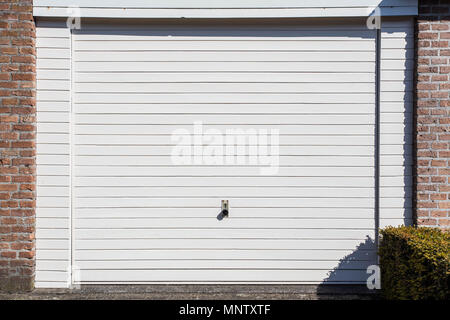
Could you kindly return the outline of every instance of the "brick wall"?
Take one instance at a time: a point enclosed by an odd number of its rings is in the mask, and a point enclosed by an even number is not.
[[[450,70],[450,2],[446,0],[424,0],[419,2],[419,16],[417,20],[417,90],[416,101],[417,107],[416,111],[417,119],[417,191],[416,195],[417,221],[419,225],[428,226],[437,226],[443,228],[450,228],[449,214],[450,210],[450,120],[450,100],[449,96],[450,84],[449,80]]]
[[[35,192],[35,42],[35,28],[32,13],[32,0],[0,0],[0,290],[24,290],[31,289],[33,285],[34,270]]]

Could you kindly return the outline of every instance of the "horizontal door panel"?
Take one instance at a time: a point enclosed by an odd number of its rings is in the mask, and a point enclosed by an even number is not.
[[[370,93],[374,92],[374,85],[371,83],[358,83],[352,84],[350,88],[348,83],[330,83],[319,85],[316,83],[245,83],[241,82],[231,83],[209,83],[205,82],[189,83],[101,83],[93,82],[87,83],[83,82],[74,85],[74,92],[79,93],[88,93],[92,92],[97,93],[131,93],[140,94],[144,92],[149,93],[216,93],[220,92],[229,93],[266,93],[270,92],[277,93],[314,93],[318,92],[323,93],[325,89],[329,93]],[[397,90],[402,90],[404,87],[396,87]],[[63,88],[64,83],[60,85]]]
[[[369,51],[373,52],[375,48],[375,43],[373,39],[352,41],[351,40],[335,41],[293,40],[256,40],[248,41],[230,40],[226,41],[220,40],[198,40],[186,41],[174,39],[169,39],[165,40],[143,41],[135,40],[131,40],[124,43],[117,41],[110,40],[100,41],[76,41],[76,51],[122,51],[125,45],[127,49],[131,51],[144,50],[160,50],[164,51],[168,50],[195,51],[222,50],[226,51],[230,50],[235,51],[261,50],[268,51],[285,51],[289,50],[304,51]],[[384,45],[385,48],[395,48],[404,47],[405,43],[394,40],[394,41],[385,40]],[[66,42],[62,40],[58,42],[55,41],[46,43],[40,42],[39,47],[62,47]]]
[[[245,273],[240,270],[211,270],[135,270],[133,273],[128,270],[92,270],[81,272],[79,281],[87,283],[114,283],[121,282],[132,283],[159,282],[163,283],[168,282],[241,282],[245,283],[252,282],[262,283],[267,282],[291,282],[295,283],[306,282],[321,282],[326,281],[331,283],[335,282],[356,283],[365,283],[367,277],[366,270],[335,270],[330,277],[329,270],[288,270],[281,272],[274,270],[247,270]]]
[[[136,240],[130,239],[87,240],[76,239],[74,243],[75,250],[81,250],[136,249],[215,249],[219,250],[224,249],[236,249],[240,250],[261,249],[318,249],[338,249],[342,250],[355,248],[365,240],[347,240],[343,239],[339,240],[306,240],[250,239],[229,239],[225,241],[218,239],[191,239],[184,239],[181,241],[178,239],[140,239]],[[53,240],[44,240],[48,242]]]
[[[68,133],[69,131],[69,123],[37,123],[37,133]]]
[[[70,245],[70,240],[68,239],[45,239],[39,238],[41,239],[36,239],[36,247],[41,249],[44,250],[63,250],[69,247]]]
[[[336,208],[334,207],[326,208],[240,208],[233,207],[233,216],[241,218],[309,218],[314,219],[318,218],[339,219],[353,218],[356,219],[374,219],[374,213],[372,208]],[[133,210],[128,210],[121,208],[81,208],[77,209],[77,217],[80,218],[183,218],[187,217],[194,218],[209,218],[217,216],[218,210],[217,206],[210,208],[175,208],[133,208]],[[41,209],[42,216],[54,216],[58,215],[57,210],[45,209]],[[319,232],[316,228],[315,231]]]
[[[47,143],[48,144],[59,144],[70,143],[70,140],[69,133],[43,133],[36,136],[36,142],[39,144]]]
[[[36,66],[43,69],[47,68],[54,69],[69,69],[71,64],[70,59],[66,58],[67,59],[41,59],[39,56],[36,62]],[[55,90],[58,88],[53,88],[51,89]]]
[[[170,83],[185,82],[224,82],[228,83],[243,82],[274,82],[289,83],[294,82],[307,83],[311,82],[328,83],[355,83],[366,82],[373,83],[375,78],[375,72],[359,73],[353,70],[349,70],[345,73],[341,72],[337,73],[323,72],[319,73],[309,72],[277,72],[264,72],[260,71],[256,73],[234,72],[211,73],[193,72],[172,72],[168,73],[160,72],[129,72],[124,71],[102,72],[94,72],[92,69],[90,72],[74,74],[74,79],[76,83],[92,82],[105,83],[134,83],[139,82],[153,83],[166,82]],[[42,77],[51,76],[47,73],[42,73]],[[393,71],[395,75],[400,75],[399,71]],[[402,81],[402,78],[396,80]]]
[[[374,156],[338,156],[334,155],[330,156],[290,156],[280,155],[279,160],[279,164],[283,166],[312,166],[331,167],[335,166],[366,167],[374,167]],[[172,160],[171,156],[122,156],[85,156],[77,155],[76,160],[76,165],[81,166],[88,166],[92,165],[103,166],[140,166],[171,165]],[[66,159],[59,156],[38,155],[38,162],[42,164],[50,163],[63,163]],[[383,156],[383,165],[397,165],[401,166],[405,159],[401,156]],[[88,137],[96,137],[94,136],[85,136]]]
[[[359,124],[351,125],[312,125],[308,124],[300,125],[282,125],[278,126],[273,124],[267,125],[240,125],[229,124],[225,125],[207,125],[203,126],[203,133],[211,129],[220,130],[221,134],[225,134],[227,130],[264,130],[279,129],[279,134],[323,134],[327,135],[340,134],[350,135],[357,134],[368,134],[372,135],[374,132],[374,125],[363,125]],[[182,134],[187,131],[191,135],[193,129],[192,125],[126,125],[114,124],[108,125],[96,124],[90,125],[84,124],[78,124],[76,130],[76,134],[114,134],[118,135],[127,134],[173,134],[174,132]],[[46,133],[51,132],[64,132],[69,126],[65,124],[38,124],[38,131]],[[397,125],[385,124],[380,127],[386,130],[385,133],[392,134],[403,133],[404,128]]]
[[[36,81],[36,86],[37,90],[70,90],[70,81],[68,80],[49,80],[41,79]],[[42,67],[42,64],[40,64],[40,67]]]
[[[275,269],[285,273],[285,270],[297,270],[320,269],[330,270],[339,265],[339,261],[291,261],[243,260],[164,260],[148,260],[146,261],[77,261],[77,266],[85,272],[92,270],[121,270],[126,269],[132,272],[139,270],[159,270],[163,269],[172,270],[180,270],[181,264],[184,269],[200,269],[209,270],[213,269],[228,270],[234,269],[247,270],[268,270]],[[348,261],[341,270],[365,270],[369,265],[373,264],[373,261]]]
[[[49,38],[39,37],[37,38],[36,39],[36,47],[39,48],[69,48],[70,46],[70,39],[68,38],[61,38],[53,37]]]
[[[37,169],[37,174],[38,176],[43,175],[52,175],[59,176],[70,175],[70,168],[68,164],[66,165],[40,165]]]
[[[36,157],[36,163],[38,166],[41,165],[65,165],[69,163],[69,155],[48,155],[38,154]]]
[[[325,148],[321,146],[279,146],[276,150],[274,144],[278,142],[271,137],[268,144],[267,148],[252,148],[248,146],[235,147],[231,144],[229,149],[225,146],[219,146],[220,151],[213,151],[212,155],[228,155],[233,156],[238,155],[253,155],[270,156],[279,154],[288,155],[315,156],[313,155],[340,155],[369,156],[374,154],[374,148],[371,146],[348,146],[344,147],[338,146],[328,146]],[[195,148],[195,146],[181,146],[177,148],[173,146],[94,146],[87,145],[83,146],[75,146],[74,151],[76,155],[108,156],[121,155],[130,156],[134,155],[139,156],[146,156],[155,155],[162,156],[171,154],[178,157],[183,156],[202,156],[204,152],[203,148]],[[244,163],[248,163],[248,159],[243,159]],[[231,160],[232,164],[237,162],[235,160]]]
[[[187,141],[172,141],[172,135],[108,135],[77,135],[74,140],[75,145],[126,145],[130,146],[137,145],[192,145]],[[337,146],[354,146],[358,145],[371,146],[374,142],[374,136],[370,135],[339,136],[335,135],[279,135],[279,145],[317,146],[319,145],[328,146],[332,145]],[[64,143],[68,142],[68,136],[60,135],[49,135],[41,134],[38,143]],[[204,145],[224,145],[216,139],[219,134],[210,133],[207,132],[201,136],[202,141],[205,141]],[[394,136],[386,136],[384,140],[385,144],[403,144],[403,136]],[[247,141],[243,144],[240,140],[236,140],[236,145],[243,145],[248,144],[252,141]]]
[[[366,229],[357,229],[353,230],[343,229],[272,229],[268,233],[267,229],[222,229],[220,228],[210,229],[123,229],[81,229],[77,230],[77,238],[81,240],[94,239],[108,240],[109,239],[133,239],[137,240],[148,239],[221,239],[225,241],[228,239],[363,239],[366,237],[374,238],[374,230]]]
[[[37,208],[36,211],[36,216],[40,218],[69,218],[70,216],[70,207],[66,207],[68,208]],[[37,188],[41,190],[42,187]],[[68,187],[66,187],[66,190],[68,190]],[[66,231],[69,232],[68,228]]]
[[[276,187],[179,187],[135,187],[131,188],[123,187],[111,187],[107,188],[91,187],[79,187],[76,192],[77,197],[143,197],[147,196],[156,197],[160,197],[164,196],[171,197],[237,197],[241,196],[250,197],[317,197],[321,198],[334,197],[341,197],[345,198],[352,197],[374,197],[374,191],[370,188],[316,188]],[[39,189],[39,195],[49,195],[54,190],[50,187]]]
[[[75,51],[73,56],[74,62],[94,62],[92,61],[104,62],[108,61],[113,62],[124,61],[122,62],[132,61],[149,62],[153,61],[158,62],[176,61],[191,62],[220,61],[289,61],[318,62],[316,61],[327,62],[331,61],[338,62],[349,62],[353,61],[362,62],[371,62],[375,61],[375,56],[374,52],[355,52],[351,54],[347,52],[309,52],[305,51],[293,52],[285,51],[287,52],[278,51],[269,53],[262,51],[233,51],[229,52],[217,51],[156,51],[150,49],[147,51],[117,51],[107,52],[101,51],[97,52],[87,51]],[[128,40],[134,36],[125,36]],[[101,35],[93,35],[91,36],[102,37]],[[46,51],[43,53],[49,55]]]
[[[70,79],[70,69],[68,68],[58,70],[50,68],[37,68],[37,71],[36,76],[37,80],[43,79],[46,80],[63,80]]]
[[[70,112],[70,101],[39,101],[39,107],[37,108],[37,112]]]
[[[216,115],[223,114],[314,114],[374,114],[374,106],[371,104],[317,104],[313,105],[307,104],[253,104],[249,103],[245,104],[182,104],[128,104],[126,103],[122,105],[118,104],[81,104],[77,105],[77,114],[103,114],[107,115],[116,114],[174,114],[212,114]],[[400,113],[404,108],[399,107],[397,109]]]
[[[36,203],[36,207],[48,207],[61,208],[61,207],[65,208],[70,206],[70,199],[67,197],[44,197],[40,196],[42,197],[38,197]]]
[[[112,62],[114,61],[102,62],[81,62],[77,62],[77,72],[154,72],[349,72],[352,68],[356,68],[357,72],[365,72],[372,73],[374,70],[374,62],[303,62],[281,61],[277,62],[267,61],[246,61],[242,62],[236,61],[209,61],[195,62],[173,61],[144,62],[128,61]],[[65,64],[60,64],[60,68],[64,68]],[[59,68],[56,64],[54,68]]]
[[[154,177],[150,178],[132,177],[121,177],[120,179],[113,177],[75,177],[74,182],[74,187],[87,186],[107,187],[114,186],[131,186],[135,187],[154,186],[178,186],[182,187],[189,186],[293,186],[316,187],[367,187],[369,188],[374,186],[374,179],[366,177],[333,177],[332,179],[328,177],[282,177],[256,176],[254,177],[204,177],[200,178],[196,177]],[[384,183],[390,183],[391,186],[396,185],[405,185],[402,178],[396,178],[386,177],[382,179]]]
[[[136,219],[120,218],[105,218],[95,219],[81,218],[73,220],[75,229],[122,229],[120,228],[133,229],[162,228],[188,228],[192,229],[205,228],[219,228],[224,229],[228,228],[237,229],[259,229],[263,228],[267,230],[284,228],[289,229],[314,228],[322,228],[329,229],[333,228],[350,229],[362,229],[366,230],[374,228],[374,219],[282,219],[240,218],[233,218],[232,207],[230,210],[230,218],[225,218],[219,221],[216,216],[209,218],[140,218]],[[220,214],[220,207],[217,205],[217,214]],[[180,245],[177,241],[176,244]],[[151,249],[152,247],[146,248]]]
[[[37,122],[52,123],[50,122],[59,123],[65,123],[69,122],[70,118],[70,113],[68,112],[56,112],[52,111],[54,112],[37,112]]]
[[[270,103],[274,104],[279,103],[374,103],[375,96],[374,93],[360,93],[342,94],[320,93],[291,93],[287,94],[267,93],[227,93],[217,93],[213,95],[208,94],[188,93],[166,94],[162,93],[120,94],[88,93],[78,93],[74,98],[74,103],[78,104],[89,103],[113,103],[117,104],[130,103],[144,103],[148,104],[157,103]],[[52,95],[45,92],[41,92],[37,95],[39,100],[60,100],[65,101],[69,95],[63,94]],[[401,98],[401,94],[386,97],[385,101],[394,101]]]
[[[36,228],[39,229],[69,229],[70,224],[70,220],[69,217],[40,217],[40,218],[36,220]]]
[[[112,32],[104,28],[93,33],[93,30],[74,35],[74,40],[78,42],[85,41],[116,41],[119,43],[126,41],[183,41],[187,42],[187,47],[193,41],[203,40],[208,41],[266,41],[269,43],[273,41],[341,41],[345,40],[354,41],[366,41],[374,36],[374,32],[367,29],[351,27],[343,28],[337,25],[334,26],[328,25],[328,28],[313,27],[311,28],[300,28],[296,26],[274,26],[271,28],[265,28],[249,26],[236,26],[229,28],[210,26],[206,29],[187,25],[182,28],[183,29],[170,27],[153,26],[145,29],[139,29],[135,28],[116,30]],[[212,2],[208,2],[209,8]]]
[[[70,179],[69,175],[65,176],[40,175],[42,176],[37,176],[37,177],[36,181],[38,186],[69,186],[70,184]]]
[[[232,260],[237,259],[274,260],[272,259],[283,260],[300,260],[304,259],[309,260],[337,260],[349,255],[356,260],[372,260],[376,258],[375,250],[371,250],[369,245],[367,250],[356,250],[352,249],[344,250],[326,250],[322,249],[314,250],[301,250],[297,249],[291,250],[269,250],[265,249],[259,250],[237,250],[233,249],[221,250],[208,249],[202,250],[197,249],[189,250],[181,250],[179,249],[169,250],[82,250],[74,251],[74,257],[75,261],[110,260],[125,260],[172,259],[183,259],[187,260],[200,259],[206,259],[210,260],[217,259]],[[47,257],[52,257],[51,252],[43,252],[40,256]]]
[[[70,91],[66,90],[67,91],[47,90],[38,90],[36,94],[36,100],[39,101],[70,101]]]
[[[36,149],[38,154],[52,154],[56,155],[58,154],[62,155],[69,154],[70,152],[70,145],[66,143],[64,144],[51,144],[45,143],[43,144],[38,144],[36,145]]]
[[[75,175],[78,177],[94,177],[98,176],[115,177],[141,177],[164,176],[237,176],[252,176],[262,174],[259,165],[249,166],[181,166],[173,165],[172,166],[136,167],[91,167],[83,166],[75,168]],[[308,176],[319,177],[354,177],[358,176],[365,177],[372,177],[374,173],[374,169],[370,167],[342,167],[338,168],[318,167],[280,167],[277,171],[276,176],[293,176],[304,177]],[[267,166],[262,164],[260,166]]]
[[[68,249],[64,250],[46,250],[42,249],[44,250],[36,250],[36,260],[42,260],[63,261],[68,261],[69,258],[70,260],[70,252]],[[68,280],[68,278],[65,279]]]
[[[326,115],[321,114],[317,115],[261,115],[257,114],[251,115],[184,115],[158,115],[140,114],[136,115],[132,114],[79,114],[74,117],[75,124],[100,124],[105,125],[114,124],[118,125],[121,124],[146,125],[179,124],[181,125],[192,124],[200,122],[206,125],[221,124],[230,124],[237,125],[242,124],[246,125],[255,124],[279,125],[286,124],[310,124],[325,125],[329,124],[334,125],[338,124],[342,125],[351,124],[375,124],[374,115],[369,114],[355,115]],[[61,115],[55,114],[49,115],[45,114],[39,114],[38,117],[54,121],[67,121],[65,113]],[[392,121],[396,116],[392,115],[389,117]],[[403,118],[398,116],[400,122]]]
[[[79,197],[74,208],[117,207],[122,207],[131,209],[135,207],[189,207],[193,208],[200,207],[215,207],[220,205],[218,198],[156,198],[83,198]],[[233,198],[229,197],[230,206],[239,207],[249,207],[253,208],[266,207],[329,207],[331,203],[336,207],[352,207],[371,208],[373,205],[373,199],[367,198],[328,198],[328,201],[320,198],[252,198],[240,197]]]
[[[37,56],[41,59],[70,59],[70,56],[71,52],[70,48],[44,48],[40,47],[42,48],[37,48]]]

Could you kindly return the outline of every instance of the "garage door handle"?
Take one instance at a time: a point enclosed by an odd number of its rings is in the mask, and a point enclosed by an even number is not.
[[[229,213],[228,208],[229,210],[228,201],[229,200],[222,200],[221,205],[222,210],[221,213],[223,216],[228,217]]]

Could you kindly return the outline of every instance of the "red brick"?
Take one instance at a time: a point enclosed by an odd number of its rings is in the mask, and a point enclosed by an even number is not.
[[[433,226],[437,225],[437,220],[435,219],[418,219],[419,226],[420,225],[425,225],[423,226],[429,225],[433,225]]]
[[[434,83],[418,83],[417,85],[417,89],[422,90],[437,90],[439,87],[439,85]]]
[[[18,48],[16,47],[2,47],[4,48],[0,48],[0,53],[6,55],[17,55],[18,53]]]
[[[439,202],[438,205],[439,208],[442,209],[450,209],[450,202]]]
[[[433,150],[437,150],[448,149],[448,143],[442,142],[435,142],[434,144],[433,142],[431,146]]]
[[[16,191],[18,188],[18,186],[14,184],[0,184],[0,191]]]
[[[419,73],[437,73],[439,69],[436,65],[436,67],[426,66],[420,66],[417,68]],[[437,53],[437,51],[435,51],[435,53],[429,55],[436,55]]]
[[[431,162],[431,166],[436,167],[445,167],[447,165],[447,161],[443,160],[432,160]]]
[[[446,74],[450,73],[450,65],[449,67],[445,66],[438,67],[440,68],[440,73],[442,74]]]
[[[434,30],[438,30],[442,31],[442,30],[446,31],[444,30],[449,30],[449,25],[444,23],[439,23],[431,25],[431,29]],[[419,30],[421,30],[420,27]],[[442,37],[442,32],[441,35]]]
[[[430,197],[431,200],[447,200],[447,194],[431,194]]]
[[[11,145],[12,148],[34,148],[35,144],[34,141],[19,141],[17,142],[12,142]]]
[[[434,217],[447,217],[447,211],[432,210],[431,212],[431,216]]]
[[[431,60],[431,64],[447,64],[448,59],[446,58],[432,58]]]
[[[16,257],[16,252],[10,251],[2,251],[0,254],[1,257],[5,258],[9,258],[11,259]]]
[[[34,131],[36,126],[32,125],[26,124],[28,125],[15,125],[13,126],[13,130],[20,131]]]
[[[23,182],[20,186],[20,190],[27,190],[34,191],[35,189],[35,185],[33,184],[23,184]]]
[[[18,83],[17,82],[7,81],[1,81],[0,84],[0,88],[15,89],[19,87]]]
[[[33,251],[23,251],[19,253],[19,257],[22,258],[27,258],[29,259],[34,258],[35,254],[35,252]]]
[[[12,179],[13,182],[25,182],[29,183],[34,182],[35,179],[34,176],[30,175],[25,175],[21,176],[13,176]]]
[[[430,47],[431,42],[429,41],[418,41],[418,47],[421,48],[425,48]]]
[[[450,224],[450,152],[449,148],[450,136],[450,101],[449,97],[450,87],[449,81],[450,67],[450,40],[450,16],[442,19],[441,14],[449,15],[449,7],[441,5],[442,1],[432,0],[421,0],[419,11],[419,16],[417,21],[418,39],[423,39],[418,41],[416,87],[417,122],[416,129],[416,151],[417,161],[416,192],[418,224],[422,225],[448,228]]]
[[[35,162],[34,158],[35,152],[35,103],[36,96],[35,91],[36,71],[35,28],[32,13],[32,0],[0,0],[0,130],[0,149],[0,171],[0,248],[0,277],[14,277],[14,279],[32,279],[34,272],[34,236],[35,228],[34,224],[35,192]]]
[[[433,183],[437,183],[439,184],[444,183],[446,182],[446,178],[442,176],[432,176],[431,178],[431,182]]]
[[[446,81],[448,80],[448,76],[446,75],[433,75],[431,78],[432,81]],[[419,81],[428,81],[426,80],[420,80],[419,78]]]
[[[20,73],[16,74],[12,74],[12,80],[27,81],[34,81],[36,78],[35,74],[29,73]]]
[[[439,33],[437,32],[420,32],[418,35],[418,39],[438,39],[439,35]]]
[[[435,48],[447,48],[448,46],[448,42],[446,41],[432,41],[431,44],[432,47]],[[437,64],[441,64],[443,63],[441,62]],[[444,63],[445,63],[447,62],[442,62]]]
[[[433,202],[419,202],[418,204],[417,202],[417,207],[420,208],[437,208],[437,204]]]

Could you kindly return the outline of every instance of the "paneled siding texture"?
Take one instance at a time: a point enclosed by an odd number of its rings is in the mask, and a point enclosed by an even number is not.
[[[32,0],[24,1],[0,1],[0,8],[0,290],[24,290],[32,288],[34,276],[35,234],[35,106],[35,28],[32,13]]]
[[[417,40],[418,44],[417,57],[417,151],[417,213],[419,225],[439,227],[448,229],[450,225],[449,215],[450,211],[450,148],[450,102],[449,98],[450,86],[449,80],[450,68],[450,7],[448,1],[438,1],[420,1],[420,12],[417,22]]]
[[[37,190],[36,221],[37,226],[36,239],[36,287],[66,287],[69,279],[70,245],[70,151],[70,104],[71,44],[70,31],[66,26],[65,21],[57,22],[37,21],[37,89]]]
[[[366,28],[365,21],[340,25],[330,21],[300,26],[281,21],[275,26],[256,21],[251,24],[186,24],[181,27],[160,24],[148,26],[118,25],[87,26],[73,34],[73,248],[73,261],[80,269],[82,283],[190,283],[320,283],[325,280],[334,283],[363,283],[367,266],[375,263],[374,232],[374,181],[373,156],[374,126],[375,32]],[[174,129],[183,128],[190,130],[194,121],[201,121],[206,129],[224,130],[231,128],[280,130],[280,167],[278,175],[262,176],[256,166],[230,165],[174,165],[170,158],[174,143],[171,138]],[[400,143],[383,149],[387,177],[383,185],[401,193],[397,198],[385,197],[382,204],[389,209],[391,223],[402,223],[404,211],[403,190],[403,147]],[[398,99],[401,104],[397,113],[387,113],[385,119],[393,129],[396,138],[403,138],[403,89],[399,93],[385,93],[386,100]],[[230,217],[219,221],[217,216],[221,198],[230,200]],[[400,70],[400,82],[391,85],[402,85],[404,61],[387,62],[386,68]],[[386,40],[386,46],[401,47],[405,40]],[[351,256],[345,264],[339,264],[345,256]]]
[[[223,261],[208,262],[220,256],[224,259],[232,259],[216,249],[238,244],[247,249],[236,261],[226,262],[228,281],[250,281],[249,277],[242,278],[233,268],[241,268],[246,257],[260,259],[250,267],[257,268],[273,255],[269,266],[279,267],[288,250],[295,248],[299,261],[289,264],[306,266],[311,270],[296,272],[297,281],[318,282],[368,235],[373,238],[373,120],[375,33],[362,24],[332,28],[328,25],[309,27],[308,35],[317,39],[294,54],[282,50],[283,38],[265,39],[263,50],[276,40],[278,45],[270,53],[245,50],[246,46],[263,45],[255,40],[240,43],[224,36],[237,34],[232,27],[207,29],[208,35],[220,40],[212,44],[224,47],[212,53],[200,50],[203,38],[193,37],[204,29],[185,27],[177,33],[191,36],[188,42],[174,36],[169,40],[160,41],[157,51],[148,45],[158,40],[150,37],[177,31],[171,27],[153,26],[148,30],[116,25],[88,26],[71,36],[64,25],[39,20],[37,33],[38,125],[37,146],[38,178],[36,287],[63,287],[68,285],[68,269],[72,255],[75,265],[88,270],[83,281],[96,283],[165,281],[217,281],[213,274],[214,264],[223,267]],[[255,124],[267,118],[267,112],[280,121],[314,121],[315,126],[290,126],[294,136],[281,136],[282,148],[310,148],[315,156],[298,160],[288,157],[297,167],[290,169],[291,178],[243,177],[237,186],[234,176],[244,171],[224,171],[225,177],[212,177],[211,168],[189,168],[190,172],[208,176],[188,181],[179,168],[167,168],[167,157],[147,154],[149,144],[163,151],[170,135],[169,124],[183,123],[190,126],[193,116],[202,117],[204,123]],[[383,19],[381,78],[382,82],[381,193],[381,226],[412,223],[412,110],[414,30],[413,19]],[[233,217],[242,216],[238,225],[235,220],[221,221],[234,228],[218,231],[210,228],[217,224],[214,214],[218,199],[199,199],[199,195],[213,197],[225,196],[233,202]],[[265,236],[264,224],[275,212],[270,208],[258,208],[273,203],[273,199],[256,198],[282,195],[277,214],[285,219],[273,219],[271,237],[262,251],[256,240]],[[365,267],[361,271],[341,270],[333,276],[352,282],[365,277]],[[315,104],[288,104],[292,86]],[[258,39],[279,34],[280,27],[270,30],[252,27],[245,35],[261,34]],[[252,277],[261,281],[282,281],[294,275],[290,270],[277,278],[252,272]],[[298,74],[274,72],[282,60],[290,59]],[[224,92],[233,91],[234,99],[246,99],[238,107],[231,104],[223,109]],[[73,164],[73,227],[70,218],[70,156]],[[215,60],[225,61],[213,67],[235,72],[200,73]],[[331,93],[344,91],[356,99],[339,101],[330,100]],[[353,268],[358,264],[372,263],[374,250],[367,247],[368,256],[351,263]],[[269,82],[268,93],[261,92],[250,99],[245,90],[261,90],[263,81]],[[73,115],[70,119],[71,50],[73,61]],[[189,205],[196,206],[195,215],[182,219],[187,199]],[[301,37],[306,30],[285,27],[284,34]],[[148,103],[148,98],[158,99],[163,93],[171,104]],[[245,47],[238,54],[222,50],[238,44]],[[286,225],[300,230],[305,239],[295,239],[296,230],[283,230]],[[193,260],[184,264],[185,272],[177,271],[178,259]],[[254,199],[250,207],[239,198],[243,195]],[[176,51],[195,45],[200,49],[183,51],[181,57]],[[74,230],[74,251],[70,246],[70,227]],[[126,51],[122,50],[124,37],[130,37]],[[331,35],[343,37],[333,42],[325,40]],[[186,97],[200,103],[193,109]],[[261,60],[268,77],[253,71],[261,71]],[[235,73],[244,68],[248,71],[237,78]],[[290,183],[289,188],[279,188],[279,182]],[[188,92],[203,90],[204,95],[193,95]],[[171,195],[170,203],[157,197]],[[184,239],[182,246],[174,240],[160,238]],[[317,251],[326,262],[316,261]],[[346,47],[334,46],[337,41],[346,43]],[[153,251],[150,261],[147,252],[150,247]],[[70,155],[71,134],[74,153]],[[280,97],[271,98],[276,89]],[[330,137],[330,130],[340,134]],[[213,84],[221,79],[222,87]],[[318,48],[314,56],[308,51]],[[191,251],[201,245],[204,250]],[[261,99],[263,94],[274,100]],[[147,94],[158,89],[158,95]],[[248,239],[246,243],[238,242],[244,237]],[[339,51],[330,54],[330,47]],[[271,110],[271,103],[280,106]],[[169,48],[159,53],[163,45]],[[293,113],[288,119],[283,113]],[[213,237],[213,241],[198,240]],[[110,243],[116,250],[108,250]],[[160,62],[162,53],[166,62]]]
[[[409,225],[413,223],[412,202],[412,183],[413,116],[413,78],[414,68],[414,30],[413,19],[409,18],[393,19],[386,18],[382,20],[381,41],[381,70],[380,79],[381,83],[380,102],[380,221],[380,227],[404,224]]]

